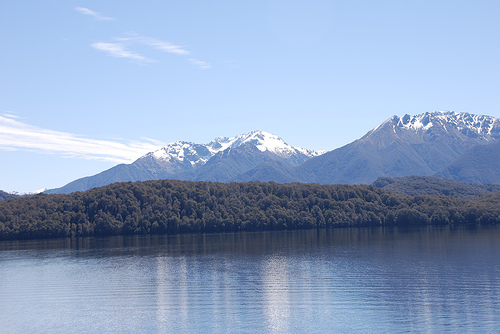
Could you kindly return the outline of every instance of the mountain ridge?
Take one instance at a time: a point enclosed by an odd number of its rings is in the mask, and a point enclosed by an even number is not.
[[[175,142],[141,157],[132,163],[119,165],[95,175],[76,180],[63,187],[47,191],[47,193],[65,193],[84,190],[121,181],[142,181],[168,178],[193,181],[243,182],[254,181],[298,182],[328,184],[370,184],[380,177],[402,177],[411,175],[444,176],[467,182],[463,173],[454,174],[445,168],[452,168],[454,162],[467,152],[476,152],[475,148],[491,144],[494,151],[500,135],[500,119],[490,116],[450,111],[435,111],[414,115],[392,116],[357,140],[328,152],[293,147],[277,136],[260,130],[256,130],[232,137],[217,137],[208,144],[180,141]],[[484,180],[476,176],[490,167],[476,163],[477,156],[469,153],[461,163],[469,166],[466,176],[476,175],[474,180]],[[483,179],[489,183],[500,183],[500,173],[490,172],[488,178]],[[489,159],[491,165],[500,166],[500,154],[496,160]],[[481,165],[482,170],[473,170]]]
[[[232,137],[217,137],[207,144],[183,141],[176,141],[155,151],[147,153],[130,164],[120,164],[95,175],[82,178],[73,181],[62,187],[46,191],[46,193],[67,193],[84,190],[117,182],[132,181],[143,181],[167,178],[194,181],[198,180],[228,182],[238,175],[258,166],[258,164],[273,161],[280,161],[289,166],[296,166],[313,157],[320,155],[325,152],[294,147],[288,144],[280,137],[261,130],[255,130],[250,132]]]
[[[341,147],[310,160],[298,167],[299,173],[304,176],[301,182],[314,182],[328,184],[334,183],[367,184],[374,182],[378,176],[432,175],[452,162],[467,150],[475,146],[490,143],[500,138],[500,121],[495,117],[463,113],[438,111],[411,116],[407,114],[401,117],[393,116],[371,130],[361,138]]]

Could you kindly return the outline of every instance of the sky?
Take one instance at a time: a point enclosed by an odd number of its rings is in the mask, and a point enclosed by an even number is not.
[[[357,139],[393,115],[416,114],[440,110],[449,110],[500,117],[500,1],[422,0],[387,1],[359,0],[340,1],[326,0],[242,0],[146,0],[142,1],[26,0],[0,2],[0,190],[25,192],[60,187],[73,180],[98,173],[119,163],[130,163],[146,153],[178,140],[206,143],[219,136],[233,136],[258,129],[280,136],[290,145],[317,150],[333,150]]]

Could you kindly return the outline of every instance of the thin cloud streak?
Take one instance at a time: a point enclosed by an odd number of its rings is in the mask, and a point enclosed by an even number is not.
[[[98,50],[106,52],[111,56],[121,58],[126,58],[142,62],[153,62],[153,60],[136,53],[130,51],[126,49],[124,45],[119,43],[109,43],[100,42],[91,44],[92,47]]]
[[[150,48],[164,52],[187,56],[191,54],[190,52],[181,46],[175,45],[169,42],[149,37],[132,34],[132,37],[115,38],[115,42],[102,42],[92,43],[91,46],[95,49],[102,51],[113,57],[130,59],[141,63],[150,62],[156,62],[156,61],[128,49],[127,46],[138,44],[149,46]],[[114,18],[104,16],[87,8],[81,7],[75,7],[75,10],[85,15],[93,16],[97,20],[114,20]],[[198,60],[193,58],[187,58],[188,61],[202,69],[208,69],[212,67],[207,62]]]
[[[141,44],[146,45],[150,47],[164,52],[177,54],[184,55],[188,55],[191,53],[180,46],[174,45],[168,42],[149,37],[142,37],[138,36],[138,37],[119,38],[116,40],[125,42]]]
[[[92,16],[95,20],[106,21],[111,21],[116,20],[113,18],[104,16],[99,13],[93,11],[87,8],[81,7],[75,7],[75,10],[85,15],[87,15]]]
[[[188,61],[189,61],[193,64],[198,66],[203,69],[208,69],[212,67],[206,62],[198,60],[193,58],[189,58]]]
[[[140,62],[158,62],[155,60],[151,59],[129,50],[127,47],[131,47],[138,44],[147,46],[163,52],[187,56],[191,55],[189,51],[180,46],[169,43],[169,42],[149,37],[140,36],[134,35],[136,36],[129,37],[115,38],[113,43],[105,42],[100,42],[91,44],[92,47],[98,50],[108,53],[108,55],[115,57],[131,59]],[[191,63],[203,69],[208,69],[212,67],[207,62],[191,58],[186,59]]]
[[[94,160],[111,161],[117,163],[130,163],[146,153],[153,151],[165,145],[163,143],[145,138],[143,142],[138,141],[122,142],[110,140],[100,140],[87,138],[69,133],[40,128],[18,121],[9,115],[5,114],[0,117],[0,150],[12,151],[19,150],[24,150],[47,154],[60,154],[64,156]]]

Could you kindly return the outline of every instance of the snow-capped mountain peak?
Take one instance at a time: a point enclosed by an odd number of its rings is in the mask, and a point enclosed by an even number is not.
[[[365,137],[374,133],[379,129],[387,125],[391,125],[395,133],[397,129],[411,131],[417,133],[424,133],[437,129],[441,129],[446,132],[453,131],[469,137],[474,137],[480,140],[484,140],[489,141],[495,139],[500,139],[500,119],[490,116],[469,114],[465,112],[443,111],[437,111],[433,112],[428,112],[416,115],[393,116],[371,131]]]
[[[172,161],[188,162],[192,165],[195,166],[199,164],[204,164],[213,154],[203,144],[181,141],[178,141],[171,143],[166,146],[155,151],[147,154],[146,156],[150,156],[157,160],[162,161],[167,161],[174,162]]]
[[[408,129],[419,130],[426,130],[434,126],[451,126],[460,131],[463,130],[469,130],[475,133],[485,135],[491,135],[494,129],[500,127],[499,119],[490,116],[469,114],[465,112],[443,111],[435,111],[437,112],[419,114],[414,116],[406,115],[399,119],[398,126]]]
[[[207,145],[213,147],[216,152],[222,151],[228,148],[238,147],[242,145],[253,145],[262,152],[269,151],[279,155],[285,155],[290,154],[296,151],[296,149],[285,142],[282,138],[267,132],[259,130],[255,130],[250,132],[233,137],[219,137]]]
[[[46,188],[42,188],[44,189],[40,189],[30,192],[22,192],[14,191],[8,192],[9,194],[19,196],[29,196],[34,195],[45,192],[48,189]]]
[[[252,145],[262,152],[269,151],[281,157],[287,158],[296,155],[301,155],[310,158],[325,153],[324,151],[317,151],[293,147],[285,142],[282,138],[267,132],[259,130],[255,130],[250,132],[232,137],[218,137],[207,144],[202,144],[193,142],[179,141],[171,143],[166,146],[148,154],[143,157],[151,157],[158,161],[173,162],[188,162],[194,167],[205,164],[209,159],[218,153],[226,150],[244,145]]]

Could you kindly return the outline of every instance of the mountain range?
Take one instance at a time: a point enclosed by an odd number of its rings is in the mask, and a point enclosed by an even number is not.
[[[85,190],[117,182],[154,180],[159,179],[173,179],[197,181],[210,181],[227,182],[234,181],[239,175],[267,162],[278,162],[290,167],[298,166],[309,159],[325,152],[293,147],[277,136],[260,130],[251,132],[233,137],[217,137],[208,144],[180,141],[171,143],[166,146],[143,156],[130,164],[120,164],[93,176],[85,177],[71,182],[63,187],[46,191],[46,193],[68,193]]]
[[[460,163],[474,165],[480,157],[465,153],[478,147],[495,142],[500,138],[500,120],[489,116],[452,112],[434,112],[411,116],[406,114],[402,117],[394,116],[384,122],[359,139],[338,149],[329,152],[321,156],[306,162],[297,169],[301,182],[314,182],[328,184],[341,183],[356,184],[371,183],[381,176],[436,175],[448,176],[459,181],[469,181],[466,177],[451,173],[446,174],[446,170],[461,157],[465,160]],[[500,153],[498,149],[489,161],[493,164],[500,162]],[[499,183],[500,178],[495,181],[488,179],[489,183]]]
[[[278,136],[259,130],[233,137],[219,137],[207,144],[179,141],[143,156],[130,164],[121,164],[95,175],[76,180],[60,188],[49,190],[45,193],[67,193],[86,190],[116,182],[153,180],[166,178],[195,181],[241,182],[254,181],[273,181],[281,183],[300,182],[327,184],[370,184],[380,177],[399,177],[412,175],[439,176],[466,182],[489,183],[500,183],[500,119],[489,116],[449,111],[437,111],[415,115],[393,116],[357,140],[337,149],[327,152],[304,149],[291,146]]]

